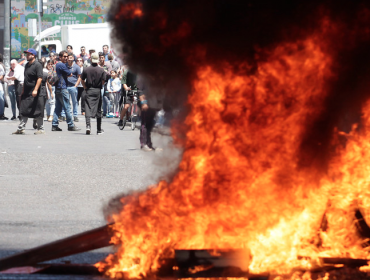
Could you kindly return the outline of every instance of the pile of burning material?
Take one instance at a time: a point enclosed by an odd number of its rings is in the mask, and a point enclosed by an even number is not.
[[[363,1],[267,1],[247,0],[163,1],[115,0],[108,16],[114,28],[113,35],[121,44],[120,51],[125,53],[131,70],[138,72],[150,81],[150,95],[164,90],[171,99],[182,95],[181,89],[188,89],[186,119],[172,124],[173,138],[184,150],[178,172],[170,182],[162,181],[146,190],[120,198],[121,207],[112,211],[107,220],[114,223],[112,242],[117,245],[117,252],[96,266],[108,276],[129,278],[150,277],[161,268],[161,260],[175,258],[175,250],[229,250],[240,249],[248,251],[248,272],[256,274],[291,275],[296,271],[308,271],[324,266],[322,260],[326,258],[369,259],[368,241],[359,231],[355,212],[361,212],[365,222],[370,223],[370,146],[370,94],[370,3]]]
[[[150,94],[164,93],[171,102],[187,97],[186,119],[172,122],[172,133],[175,143],[184,149],[178,172],[169,182],[162,181],[146,190],[119,198],[120,204],[106,218],[112,225],[112,243],[117,246],[117,252],[96,265],[99,271],[112,278],[149,278],[169,271],[177,273],[174,277],[238,277],[284,279],[367,279],[366,266],[369,256],[370,188],[370,5],[367,1],[321,1],[193,0],[163,1],[114,0],[108,17],[114,28],[113,33],[126,57],[131,70],[139,73],[150,82]],[[225,271],[209,261],[223,252],[236,252],[238,256],[238,263]],[[208,250],[214,252],[208,257],[201,255],[202,261],[191,262],[198,256],[193,250]],[[184,261],[178,254],[190,250]],[[170,262],[179,258],[180,264]]]

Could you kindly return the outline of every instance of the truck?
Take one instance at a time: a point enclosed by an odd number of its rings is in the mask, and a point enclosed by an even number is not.
[[[58,54],[61,50],[66,50],[67,45],[72,45],[75,54],[78,54],[81,46],[85,46],[87,53],[89,49],[94,49],[98,52],[102,50],[103,45],[111,46],[111,42],[110,38],[111,28],[108,23],[98,23],[96,24],[93,23],[89,24],[78,24],[59,26],[54,26],[43,31],[39,34],[35,36],[33,48],[38,52],[40,46],[45,46],[48,50],[52,50]]]

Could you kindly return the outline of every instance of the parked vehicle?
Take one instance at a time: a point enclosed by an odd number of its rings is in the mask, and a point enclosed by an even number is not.
[[[62,50],[66,50],[67,45],[72,45],[75,54],[78,54],[81,46],[85,46],[87,51],[90,49],[94,49],[97,51],[102,51],[102,46],[106,44],[106,45],[110,46],[110,33],[111,29],[108,23],[98,23],[96,24],[76,24],[72,25],[56,26],[46,29],[41,32],[41,39],[39,34],[34,38],[35,43],[33,47],[37,52],[39,48],[41,40],[41,46],[46,46],[47,50],[51,46],[56,53],[58,53]],[[55,40],[56,36],[61,38],[61,40]],[[61,36],[57,36],[59,32]]]

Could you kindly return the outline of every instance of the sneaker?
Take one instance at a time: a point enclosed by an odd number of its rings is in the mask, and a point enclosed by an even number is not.
[[[118,124],[116,125],[119,126],[123,126],[123,120],[119,120]]]
[[[113,114],[109,114],[105,116],[107,117],[105,118],[113,118]]]
[[[101,129],[97,131],[97,135],[100,135],[104,133],[104,131],[105,130]]]
[[[90,135],[91,131],[91,127],[89,126],[87,126],[86,129],[86,135]]]
[[[148,145],[144,145],[144,146],[140,148],[144,151],[154,151],[154,149],[149,147]]]
[[[68,127],[68,131],[77,131],[81,130],[81,129],[75,126],[71,127]]]
[[[79,122],[79,121],[78,117],[74,117],[74,122]]]
[[[16,130],[18,131],[11,133],[13,134],[16,135],[14,134],[24,135],[25,134],[24,130]]]
[[[16,120],[17,119],[14,115],[11,119],[12,120]]]
[[[48,122],[52,122],[53,118],[51,115],[47,120]]]
[[[52,131],[62,131],[62,129],[57,126],[52,126]]]
[[[0,116],[0,120],[8,120],[7,116],[6,118],[5,115],[1,115],[3,116]]]
[[[116,118],[120,117],[119,116],[118,112],[116,112],[115,117]]]
[[[33,133],[36,135],[38,135],[45,134],[45,130],[41,129],[39,129],[35,132]]]
[[[38,128],[36,119],[34,119],[33,122],[33,128],[36,129]]]

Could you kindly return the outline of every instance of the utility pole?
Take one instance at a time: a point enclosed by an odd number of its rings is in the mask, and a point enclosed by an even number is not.
[[[6,72],[9,71],[10,67],[10,20],[10,1],[12,0],[4,0],[4,11],[5,9],[4,16],[4,37],[3,39],[4,45],[3,64],[4,62]]]
[[[39,45],[38,56],[40,60],[41,58],[41,22],[43,14],[43,0],[38,0],[37,3],[38,20],[39,24],[38,25],[40,39],[39,42],[40,42]]]

